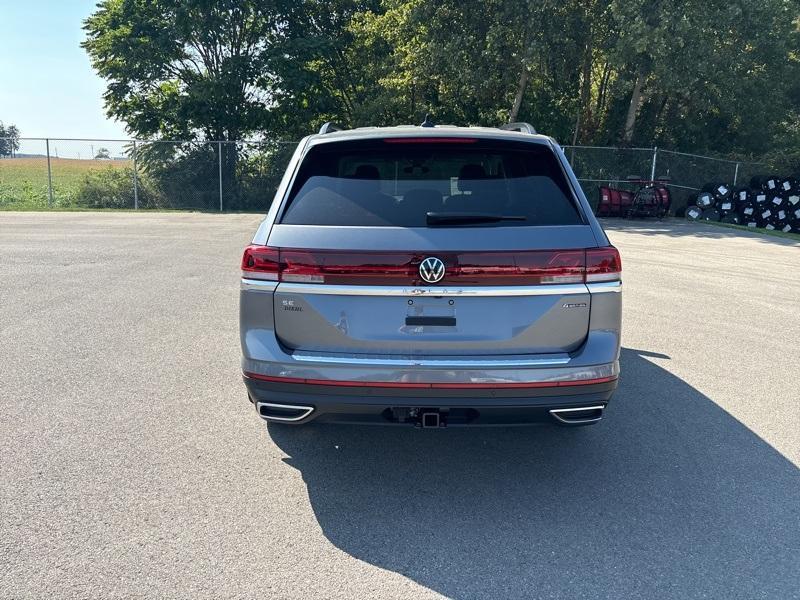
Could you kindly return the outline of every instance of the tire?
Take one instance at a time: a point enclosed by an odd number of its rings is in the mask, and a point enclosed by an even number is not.
[[[733,196],[737,206],[737,208],[751,201],[752,199],[752,194],[749,188],[744,187],[740,187],[734,191]]]
[[[755,203],[759,205],[763,205],[767,203],[768,196],[767,193],[761,190],[757,190],[753,195],[753,199]]]
[[[788,208],[789,203],[787,198],[782,195],[778,194],[771,194],[767,197],[769,198],[769,208],[775,211]]]
[[[763,180],[762,184],[761,189],[769,193],[775,192],[776,193],[780,191],[780,187],[782,180],[780,177],[772,175],[768,177]]]
[[[754,200],[750,200],[746,203],[740,205],[737,211],[741,222],[744,222],[750,220],[755,220],[757,212],[759,208]]]
[[[736,204],[732,197],[716,201],[716,207],[720,212],[724,216],[730,213],[734,213],[736,209]]]
[[[715,200],[720,201],[727,200],[731,198],[732,192],[732,188],[726,184],[722,183],[716,184],[712,193],[713,193]]]
[[[704,210],[713,207],[715,201],[713,195],[709,192],[702,192],[697,196],[696,203],[697,207]]]
[[[739,224],[740,220],[739,215],[735,212],[731,212],[721,216],[723,217],[719,220],[723,223],[732,224]]]
[[[793,177],[787,177],[780,182],[780,193],[787,195],[797,191],[798,189],[798,181]]]
[[[751,217],[743,220],[742,219],[741,224],[749,228],[758,228],[759,226],[759,222],[755,219]]]
[[[700,215],[700,220],[710,221],[714,221],[716,222],[720,221],[721,215],[717,209],[713,208],[708,208],[702,212],[701,217]]]
[[[703,210],[696,206],[688,206],[685,211],[685,215],[688,220],[692,221],[696,221],[702,216]]]

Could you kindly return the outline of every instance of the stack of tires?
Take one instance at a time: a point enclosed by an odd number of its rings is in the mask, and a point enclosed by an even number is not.
[[[800,183],[796,178],[770,177],[754,177],[748,186],[734,188],[723,183],[706,184],[699,193],[691,197],[685,213],[688,220],[702,220],[744,225],[749,227],[800,233]]]

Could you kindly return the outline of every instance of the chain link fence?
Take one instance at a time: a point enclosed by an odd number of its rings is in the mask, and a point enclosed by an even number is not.
[[[634,188],[639,186],[629,180],[644,180],[665,179],[671,192],[673,210],[686,205],[688,197],[710,183],[723,183],[733,186],[748,186],[752,177],[767,174],[770,166],[765,163],[731,160],[652,148],[626,148],[583,146],[565,146],[564,150],[587,196],[595,209],[598,199],[598,188],[602,185],[609,185]]]
[[[0,157],[0,208],[42,209],[57,208],[184,209],[207,211],[266,211],[292,154],[298,142],[242,141],[235,142],[151,141],[85,139],[20,138],[20,147],[13,157]]]
[[[0,157],[0,208],[42,209],[59,208],[187,209],[206,211],[266,211],[297,143],[292,141],[145,141],[89,139],[21,138],[15,157]],[[752,176],[767,173],[767,164],[728,160],[651,148],[626,148],[579,146],[564,146],[565,152],[591,203],[597,203],[597,186],[608,184],[625,186],[630,176],[645,179],[668,177],[673,196],[673,208],[685,205],[688,195],[710,182],[746,185]]]

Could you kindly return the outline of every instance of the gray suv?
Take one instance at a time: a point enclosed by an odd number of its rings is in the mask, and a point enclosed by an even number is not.
[[[429,427],[554,422],[565,426],[598,422],[618,382],[621,315],[621,260],[596,219],[559,145],[523,123],[494,128],[431,126],[339,130],[330,123],[298,144],[269,211],[243,255],[240,300],[240,327],[244,383],[258,415],[267,421],[296,424],[318,422],[402,424]]]

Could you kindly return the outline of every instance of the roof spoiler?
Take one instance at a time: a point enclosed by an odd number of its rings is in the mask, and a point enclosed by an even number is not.
[[[509,131],[517,131],[523,133],[532,134],[536,134],[536,131],[533,126],[528,123],[524,122],[513,122],[515,123],[510,123],[499,126],[499,129]]]

